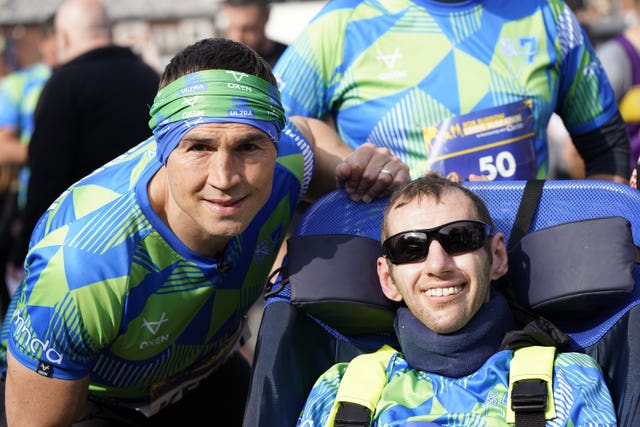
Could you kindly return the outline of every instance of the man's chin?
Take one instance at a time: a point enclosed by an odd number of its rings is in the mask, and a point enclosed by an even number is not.
[[[218,221],[217,220],[215,224],[211,224],[210,227],[206,227],[206,229],[210,235],[215,236],[232,238],[241,234],[245,231],[249,224],[249,222],[239,220],[223,219]]]

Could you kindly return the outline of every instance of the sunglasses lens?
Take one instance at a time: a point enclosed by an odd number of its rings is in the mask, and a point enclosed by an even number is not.
[[[414,262],[425,258],[428,250],[428,239],[426,233],[419,231],[411,231],[393,237],[386,242],[387,255],[393,263],[398,264]]]
[[[488,231],[486,224],[474,221],[458,221],[428,230],[414,230],[394,235],[385,241],[384,246],[388,259],[394,264],[410,263],[424,260],[427,256],[430,243],[434,237],[448,254],[452,255],[477,250],[484,245]]]
[[[452,224],[444,227],[439,230],[438,239],[444,250],[450,254],[454,254],[476,250],[483,246],[486,236],[484,224],[475,222],[459,222],[461,223]]]

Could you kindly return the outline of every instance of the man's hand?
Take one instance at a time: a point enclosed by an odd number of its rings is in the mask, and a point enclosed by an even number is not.
[[[464,180],[460,174],[456,172],[449,172],[451,173],[447,174],[446,178],[452,181],[457,183],[461,183],[465,181]],[[468,181],[474,182],[484,181],[488,181],[487,177],[482,175],[470,174],[468,177]]]
[[[367,203],[378,197],[388,196],[395,190],[410,180],[409,168],[386,148],[378,147],[371,143],[365,143],[357,148],[354,152],[347,156],[344,161],[336,166],[336,177],[338,186],[343,187],[353,200]]]

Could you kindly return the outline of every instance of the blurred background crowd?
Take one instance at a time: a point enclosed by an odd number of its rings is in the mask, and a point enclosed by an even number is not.
[[[219,12],[222,2],[218,0],[182,0],[178,2],[171,0],[109,0],[106,4],[114,25],[113,30],[116,43],[130,46],[155,67],[161,69],[176,52],[186,45],[204,37],[221,34],[225,24],[223,15]],[[16,69],[25,67],[40,60],[37,45],[40,23],[61,4],[63,0],[0,0],[0,77]],[[574,9],[590,35],[593,44],[597,45],[635,22],[633,0],[567,0],[568,4]],[[269,22],[266,27],[269,38],[289,44],[293,40],[308,21],[324,4],[327,0],[273,1]]]
[[[116,44],[129,46],[142,55],[151,65],[160,70],[174,54],[185,46],[201,38],[221,35],[225,24],[223,16],[220,12],[222,2],[218,0],[110,0],[105,3],[113,23],[113,33]],[[39,60],[38,43],[40,23],[53,13],[63,0],[0,0],[0,77],[16,69],[28,66]],[[267,33],[271,38],[287,43],[291,42],[313,15],[324,5],[325,1],[296,1],[274,2],[271,8],[271,14],[267,27]]]

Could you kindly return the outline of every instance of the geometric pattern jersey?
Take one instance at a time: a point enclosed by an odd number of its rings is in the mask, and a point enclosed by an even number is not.
[[[446,160],[454,170],[466,161],[474,173],[484,173],[488,161],[499,166],[501,156],[515,157],[515,164],[520,164],[522,153],[530,153],[530,173],[517,176],[522,179],[545,178],[548,171],[547,123],[554,110],[561,116],[568,130],[575,135],[595,130],[612,118],[617,110],[616,101],[603,69],[585,33],[569,7],[559,0],[496,0],[488,3],[476,0],[454,3],[429,0],[333,0],[325,6],[284,53],[274,69],[286,113],[321,118],[333,114],[340,136],[354,148],[368,141],[387,148],[410,166],[412,177],[420,176],[432,166],[439,145],[444,146]],[[528,106],[529,112],[522,124],[531,128],[518,134],[488,132],[476,133],[479,126],[511,117],[506,109],[519,104]],[[456,140],[483,137],[466,149],[456,148]],[[514,171],[499,167],[496,179],[509,179]],[[511,132],[514,126],[509,122],[501,131]],[[445,126],[451,119],[459,122]],[[484,144],[478,153],[478,144]]]
[[[156,157],[156,140],[150,138],[76,183],[53,203],[34,229],[26,262],[26,277],[12,300],[0,332],[2,361],[6,372],[6,347],[26,367],[37,371],[41,360],[51,367],[50,377],[77,380],[91,373],[90,395],[94,399],[147,402],[212,370],[236,343],[247,311],[260,295],[271,267],[294,214],[297,201],[304,195],[314,167],[312,152],[308,142],[290,123],[282,133],[270,198],[244,232],[231,240],[219,260],[194,253],[181,242],[151,208],[146,189],[150,179],[161,166]]]
[[[376,406],[371,426],[421,425],[456,426],[464,425],[475,426],[509,426],[506,421],[506,411],[510,364],[512,356],[512,350],[504,350],[494,354],[477,372],[460,378],[450,378],[410,368],[400,352],[391,358],[386,370],[388,381]],[[546,421],[546,426],[616,426],[616,421],[614,408],[599,366],[591,357],[580,353],[559,353],[555,357],[553,375],[553,396],[557,417]],[[325,426],[341,380],[348,363],[338,363],[328,370],[315,383],[298,420],[297,426]]]

